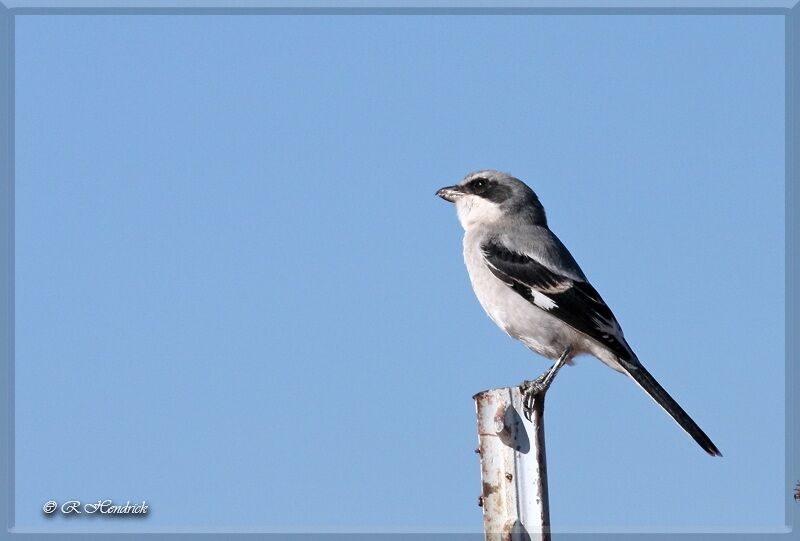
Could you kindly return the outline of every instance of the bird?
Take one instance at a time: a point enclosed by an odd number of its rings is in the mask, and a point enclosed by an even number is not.
[[[592,355],[614,370],[630,377],[711,456],[722,456],[717,446],[644,367],[625,338],[621,327],[611,310],[591,284],[570,252],[548,226],[545,210],[535,192],[525,183],[509,174],[493,170],[481,170],[469,174],[458,184],[439,189],[435,194],[454,205],[464,231],[463,256],[471,284],[478,301],[491,320],[506,333],[537,354],[556,361],[549,370],[534,380],[524,382],[520,388],[524,394],[524,413],[529,419],[534,397],[548,388],[559,369],[578,355]]]

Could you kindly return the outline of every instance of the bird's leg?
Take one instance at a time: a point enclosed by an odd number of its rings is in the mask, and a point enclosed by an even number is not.
[[[523,403],[523,412],[526,418],[530,421],[533,410],[533,404],[535,399],[546,392],[552,383],[556,375],[560,369],[567,361],[572,349],[568,347],[562,354],[558,360],[551,366],[549,370],[534,380],[528,380],[520,384],[519,388],[522,393]]]

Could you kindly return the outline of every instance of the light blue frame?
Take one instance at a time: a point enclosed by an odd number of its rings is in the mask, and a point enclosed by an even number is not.
[[[786,533],[726,534],[746,539],[800,538],[795,528],[800,522],[800,504],[791,497],[800,478],[800,418],[797,414],[797,391],[800,387],[800,374],[795,365],[798,351],[797,316],[800,294],[797,286],[798,226],[796,211],[800,192],[797,188],[800,120],[800,0],[505,0],[501,2],[466,0],[446,0],[424,1],[376,0],[352,3],[330,0],[271,1],[267,0],[50,0],[0,0],[0,157],[2,176],[0,183],[0,260],[0,280],[6,287],[0,288],[0,346],[0,396],[4,397],[0,414],[0,442],[0,539],[23,538],[27,541],[52,540],[61,537],[103,539],[126,534],[104,533],[14,533],[13,528],[14,506],[14,233],[14,29],[16,15],[149,14],[342,14],[562,14],[644,14],[781,15],[785,16],[786,136],[786,351]],[[182,539],[198,536],[210,541],[228,539],[232,536],[271,536],[275,539],[289,537],[297,541],[333,537],[344,540],[352,537],[373,538],[376,534],[270,534],[238,532],[234,534],[183,533],[133,534]],[[398,534],[379,534],[381,541],[413,536],[419,539],[482,539],[483,535],[443,534]],[[649,538],[654,534],[560,534],[557,539],[630,539]],[[677,534],[684,540],[697,540],[720,534]],[[742,388],[742,400],[754,399]]]

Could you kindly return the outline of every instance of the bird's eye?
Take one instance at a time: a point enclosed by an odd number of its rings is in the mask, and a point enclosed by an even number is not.
[[[480,178],[478,178],[472,182],[472,187],[475,194],[480,193],[485,190],[487,186],[487,182],[486,179]]]

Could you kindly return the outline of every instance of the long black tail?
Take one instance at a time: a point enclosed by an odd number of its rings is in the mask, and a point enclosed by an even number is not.
[[[721,452],[703,431],[641,364],[635,361],[624,361],[620,363],[630,376],[684,429],[704,450],[712,456],[722,456]]]

